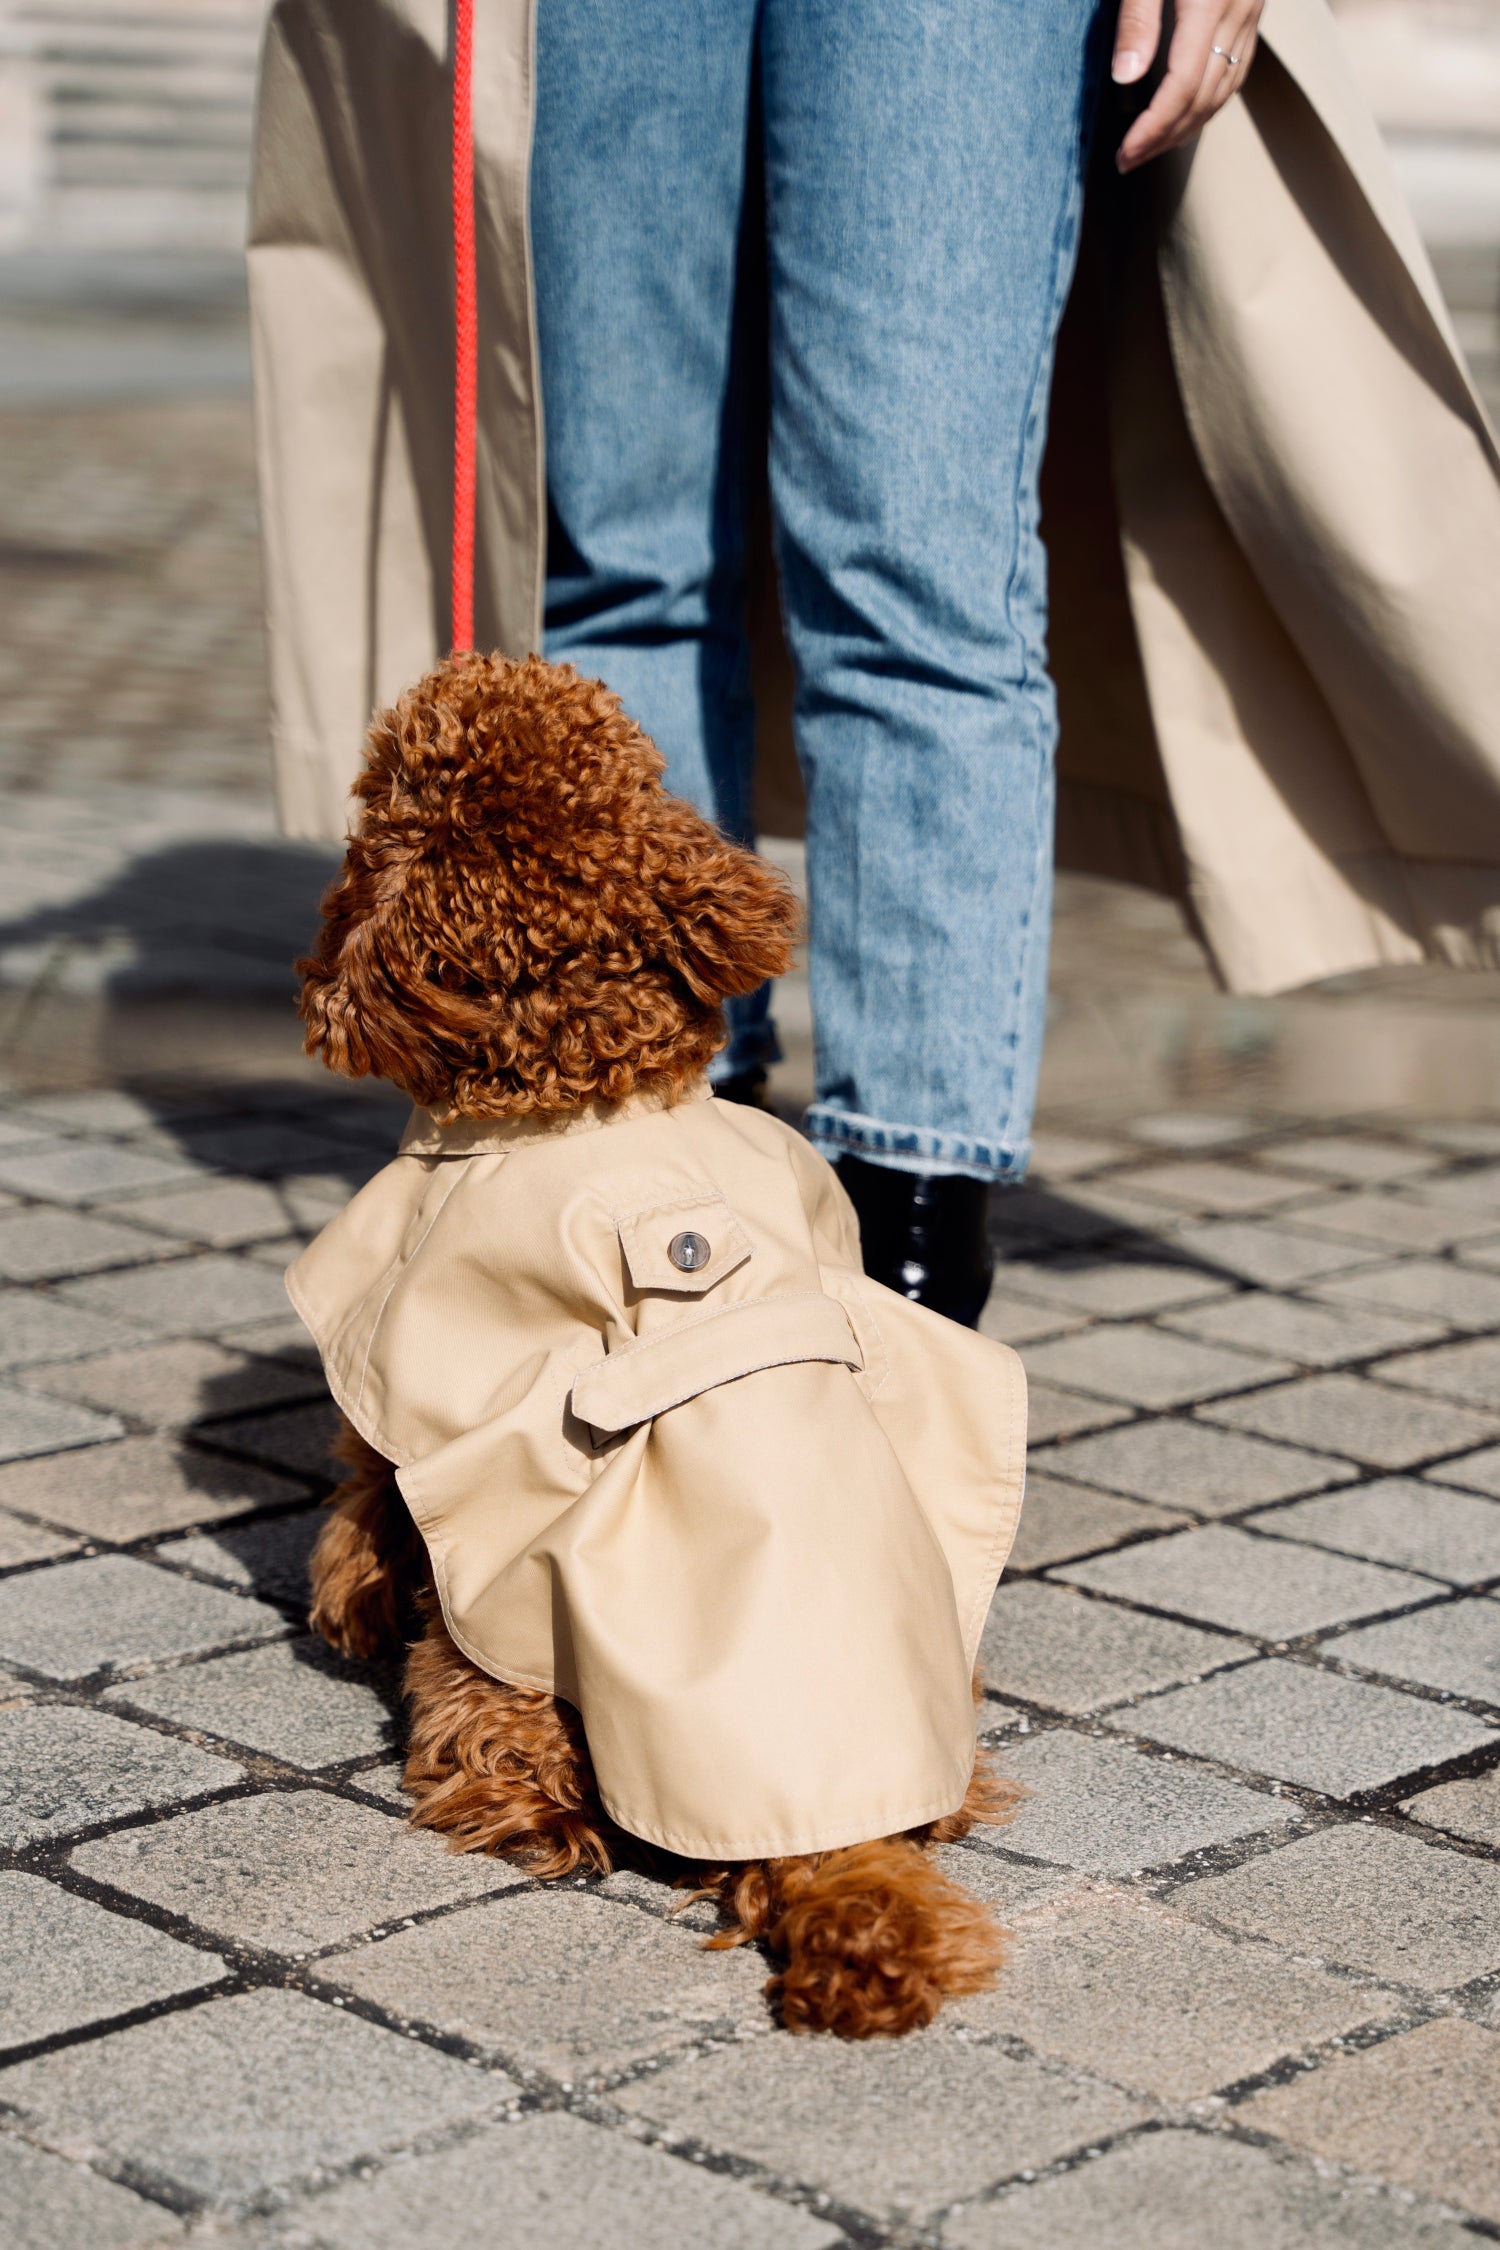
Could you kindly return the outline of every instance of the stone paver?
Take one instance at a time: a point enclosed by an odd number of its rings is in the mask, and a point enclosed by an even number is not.
[[[1185,1211],[1204,1216],[1268,1212],[1288,1205],[1315,1200],[1315,1192],[1304,1179],[1290,1178],[1241,1163],[1200,1159],[1137,1168],[1129,1176],[1130,1190]]]
[[[0,1504],[110,1543],[125,1543],[159,1532],[180,1529],[304,1498],[306,1487],[263,1468],[183,1445],[168,1437],[139,1437],[0,1467]]]
[[[320,1394],[322,1379],[272,1359],[228,1351],[221,1344],[200,1340],[183,1340],[27,1372],[25,1385],[119,1412],[160,1427],[178,1428],[209,1415],[228,1415]]]
[[[1082,1394],[1067,1391],[1038,1380],[1028,1385],[1028,1437],[1031,1444],[1038,1445],[1086,1431],[1097,1430],[1128,1419],[1128,1409]]]
[[[1417,1176],[1434,1171],[1438,1161],[1431,1152],[1394,1143],[1345,1135],[1277,1140],[1273,1161],[1278,1169],[1343,1182],[1374,1184]]]
[[[1271,1659],[1146,1699],[1110,1720],[1124,1731],[1244,1770],[1291,1782],[1338,1797],[1377,1788],[1480,1748],[1500,1747],[1500,1736],[1467,1714],[1365,1682],[1346,1679],[1308,1666]]]
[[[1007,1567],[1007,1574],[1036,1569],[1114,1545],[1148,1532],[1182,1526],[1187,1520],[1180,1512],[1126,1499],[1034,1471],[1028,1474],[1023,1512]]]
[[[1336,1637],[1324,1646],[1326,1654],[1369,1669],[1500,1707],[1500,1603],[1479,1596]]]
[[[1500,1575],[1500,1505],[1421,1480],[1392,1478],[1347,1491],[1321,1495],[1248,1517],[1248,1525],[1266,1533],[1362,1557],[1458,1584],[1479,1583]]]
[[[164,1157],[139,1148],[100,1142],[64,1144],[0,1156],[0,1187],[65,1204],[84,1204],[169,1186],[192,1177],[195,1168],[185,1161]]]
[[[1192,1881],[1173,1895],[1173,1906],[1188,1914],[1246,1930],[1295,1950],[1407,1984],[1433,1989],[1462,1985],[1500,1965],[1500,1868],[1411,1836],[1361,1822],[1317,1832],[1275,1849],[1228,1873]]]
[[[321,1509],[310,1509],[258,1522],[228,1525],[162,1543],[155,1551],[160,1560],[278,1601],[305,1606],[310,1597],[309,1570],[311,1554],[325,1519]]]
[[[1500,2138],[1494,2129],[1500,2110],[1500,2033],[1452,2019],[1425,2023],[1365,2051],[1336,2058],[1325,2070],[1254,2096],[1237,2112],[1251,2127],[1278,2135],[1312,2155],[1446,2198],[1482,2218],[1500,2223]]]
[[[153,1260],[174,1247],[150,1232],[91,1214],[43,1206],[15,1212],[0,1219],[0,1275],[10,1281],[29,1282]]]
[[[0,2140],[0,2206],[6,2213],[10,2250],[157,2250],[157,2246],[181,2241],[185,2228],[169,2211],[76,2164],[7,2136]]]
[[[1007,1260],[997,1269],[996,1290],[1003,1295],[1015,1294],[1095,1317],[1121,1318],[1144,1315],[1226,1294],[1225,1280],[1185,1260],[1179,1263],[1155,1262],[1102,1252],[1071,1252],[1047,1261]]]
[[[1332,1368],[1443,1334],[1436,1324],[1355,1307],[1340,1309],[1256,1290],[1160,1317],[1164,1325],[1183,1335],[1265,1355],[1268,1361],[1293,1362],[1316,1369]]]
[[[101,1413],[57,1399],[37,1397],[0,1382],[0,1461],[13,1461],[105,1443],[124,1435],[124,1426],[115,1415]]]
[[[623,2107],[718,2149],[755,2160],[876,2216],[920,2216],[1025,2168],[1042,2165],[1132,2123],[1143,2113],[1139,2104],[1113,2088],[1062,2076],[938,2028],[890,2046],[822,2040],[762,2040],[687,2060],[618,2092]]]
[[[1500,1154],[1500,1124],[1480,1119],[1458,1119],[1454,1120],[1426,1120],[1413,1127],[1414,1138],[1423,1144],[1452,1154],[1466,1156],[1492,1156]]]
[[[107,1555],[61,1563],[45,1573],[29,1573],[0,1583],[0,1655],[53,1679],[68,1679],[139,1663],[176,1657],[229,1644],[285,1634],[285,1619],[258,1601],[220,1589],[199,1585],[130,1557]]]
[[[367,2181],[353,2182],[296,2209],[294,2217],[327,2250],[406,2250],[429,2235],[435,2213],[441,2213],[443,2250],[497,2250],[496,2213],[504,2212],[504,2235],[517,2244],[546,2244],[546,2250],[596,2250],[606,2242],[633,2250],[687,2250],[698,2243],[719,2250],[832,2250],[847,2239],[813,2214],[773,2200],[749,2186],[564,2115],[551,2114],[494,2129],[448,2150],[418,2157]]]
[[[1422,1202],[1435,1206],[1451,1206],[1473,1210],[1476,1232],[1482,1232],[1498,1223],[1493,1214],[1500,1210],[1500,1166],[1491,1164],[1449,1173],[1433,1180],[1423,1180],[1418,1184]]]
[[[1001,1589],[993,1601],[981,1644],[980,1667],[986,1687],[994,1693],[1075,1715],[1216,1669],[1253,1653],[1249,1643],[1172,1622],[1129,1613],[1057,1586],[1034,1582]]]
[[[1072,1333],[1088,1324],[1088,1315],[1058,1306],[1047,1305],[1017,1297],[997,1284],[992,1290],[979,1322],[980,1332],[994,1340],[1016,1347]]]
[[[1352,1241],[1340,1242],[1293,1230],[1290,1224],[1253,1220],[1214,1219],[1182,1225],[1175,1232],[1174,1243],[1210,1268],[1267,1289],[1299,1287],[1372,1261],[1372,1249]]]
[[[1109,2151],[1096,2162],[967,2210],[944,2229],[955,2250],[1104,2250],[1192,2250],[1203,2250],[1205,2215],[1211,2213],[1214,2250],[1442,2250],[1465,2250],[1472,2239],[1454,2218],[1430,2208],[1421,2210],[1361,2183],[1346,2183],[1265,2149],[1205,2134],[1171,2131],[1145,2135]]]
[[[141,1923],[110,1912],[27,1872],[0,1872],[0,2049],[17,2047],[133,2010],[153,2001],[215,1983],[225,1974],[225,1963],[211,1953],[195,1949]]]
[[[707,1952],[694,1932],[653,1918],[627,1905],[556,1886],[440,1918],[321,1964],[322,1975],[405,2019],[422,2020],[509,2065],[573,2082],[602,2076],[707,2037],[722,2038],[768,2030],[765,1963],[756,1951]]]
[[[231,2206],[274,2188],[307,2182],[447,2125],[493,2113],[507,2098],[504,2079],[295,1993],[259,1989],[132,2027],[105,2043],[74,2047],[16,2066],[0,2080],[4,2098],[52,2138],[86,2142],[207,2206]]]
[[[1330,1303],[1344,1305],[1369,1305],[1398,1312],[1431,1317],[1454,1329],[1482,1329],[1500,1326],[1500,1277],[1459,1267],[1445,1261],[1412,1259],[1395,1264],[1385,1263],[1320,1283],[1312,1293]]]
[[[1484,1448],[1434,1467],[1429,1473],[1433,1481],[1500,1498],[1500,1445]]]
[[[330,1453],[342,1420],[333,1402],[325,1397],[317,1401],[264,1414],[217,1421],[202,1432],[205,1441],[248,1455],[267,1466],[319,1478],[331,1478],[343,1473]]]
[[[221,1789],[240,1780],[242,1769],[237,1763],[96,1710],[46,1705],[0,1711],[0,1843],[12,1845],[52,1837]]]
[[[0,1511],[0,1568],[10,1568],[43,1560],[51,1560],[77,1551],[79,1540],[25,1520],[6,1511]]]
[[[82,1278],[56,1286],[62,1302],[122,1322],[129,1321],[163,1336],[193,1333],[213,1333],[277,1314],[286,1302],[279,1276],[243,1259],[217,1254],[181,1257],[171,1262],[110,1274]]]
[[[1292,1557],[1285,1542],[1262,1540],[1228,1525],[1212,1524],[1058,1568],[1057,1577],[1091,1589],[1276,1642],[1423,1600],[1440,1590],[1432,1580],[1313,1548]]]
[[[1381,1360],[1369,1371],[1379,1379],[1491,1412],[1500,1409],[1500,1338],[1478,1338],[1425,1351],[1408,1352]]]
[[[1149,1146],[1191,1151],[1224,1147],[1254,1137],[1256,1130],[1255,1121],[1248,1117],[1208,1110],[1198,1111],[1166,1111],[1132,1119],[1128,1127],[1133,1137]]]
[[[1025,1740],[1007,1740],[997,1761],[1002,1772],[1025,1786],[1029,1793],[1012,1822],[1002,1831],[1005,1850],[1094,1873],[1122,1873],[1171,1864],[1194,1852],[1285,1824],[1290,1809],[1276,1800],[1217,1777],[1143,1755],[1125,1745],[1050,1729]]]
[[[273,1187],[261,1181],[226,1179],[208,1185],[134,1199],[128,1208],[131,1216],[177,1240],[230,1249],[282,1238],[292,1231],[314,1231],[340,1208],[340,1198],[309,1193],[288,1183]]]
[[[1407,1193],[1374,1191],[1340,1196],[1302,1205],[1289,1223],[1319,1233],[1366,1243],[1385,1254],[1396,1248],[1429,1253],[1443,1250],[1470,1235],[1500,1230],[1500,1220],[1476,1223],[1477,1213],[1425,1202],[1418,1190]]]
[[[321,1950],[364,1930],[509,1886],[520,1879],[507,1863],[480,1855],[455,1855],[434,1835],[412,1830],[380,1812],[311,1790],[230,1800],[81,1846],[71,1857],[80,1872],[193,1922],[209,1933],[297,1955]]]
[[[1389,1995],[1263,1947],[1247,1946],[1138,1900],[1101,1899],[1071,1906],[1017,1935],[1002,1983],[995,1991],[957,2005],[956,2020],[1023,2040],[1028,2046],[1147,2094],[1182,2103],[1202,2098],[1360,2025],[1387,2019],[1395,2004]]]
[[[107,1703],[146,1713],[310,1770],[390,1748],[397,1731],[393,1682],[385,1695],[311,1639],[269,1645],[155,1674],[108,1693]]]
[[[1064,1131],[1053,1127],[1043,1126],[1034,1134],[1031,1179],[1046,1183],[1076,1177],[1127,1157],[1132,1153],[1128,1143],[1113,1137]]]
[[[1319,1443],[1375,1468],[1396,1470],[1493,1439],[1500,1424],[1495,1415],[1476,1412],[1352,1376],[1326,1375],[1279,1386],[1238,1399],[1223,1399],[1202,1410],[1217,1422],[1298,1444]]]
[[[34,1289],[0,1287],[0,1367],[16,1369],[47,1361],[83,1357],[138,1340],[138,1333],[121,1320],[72,1305]]]
[[[1355,1473],[1348,1462],[1183,1420],[1170,1419],[1136,1424],[1130,1428],[1072,1442],[1040,1458],[1036,1465],[1067,1479],[1098,1486],[1131,1497],[1216,1517],[1348,1481]]]
[[[937,1860],[954,1880],[995,1908],[1000,1921],[1007,1926],[1020,1918],[1054,1907],[1061,1900],[1091,1894],[1095,1885],[1076,1871],[1010,1859],[1004,1855],[1005,1831],[979,1827],[961,1844],[938,1847]]]
[[[1271,1362],[1165,1333],[1141,1322],[1099,1325],[1078,1335],[1029,1348],[1024,1354],[1028,1375],[1124,1403],[1160,1409],[1243,1389],[1291,1371],[1289,1361]]]
[[[1410,1817],[1445,1832],[1500,1848],[1500,1771],[1493,1771],[1477,1777],[1440,1784],[1406,1801],[1403,1807]]]

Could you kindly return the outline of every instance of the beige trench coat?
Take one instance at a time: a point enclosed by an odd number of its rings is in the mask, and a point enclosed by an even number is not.
[[[1059,360],[1043,499],[1053,566],[1053,655],[1062,715],[1059,857],[1064,865],[1139,881],[1183,896],[1226,983],[1257,993],[1379,962],[1500,960],[1500,455],[1464,368],[1432,275],[1322,0],[1271,0],[1248,87],[1186,155],[1123,184],[1101,165]],[[452,345],[445,0],[275,0],[264,49],[249,253],[277,773],[284,820],[294,834],[338,836],[367,718],[446,645]],[[515,655],[538,647],[544,560],[544,453],[527,222],[534,0],[479,0],[475,63],[481,335],[477,638]],[[773,630],[764,670],[763,827],[784,834],[798,819],[784,720],[789,698]]]
[[[288,1290],[322,1352],[333,1395],[362,1434],[389,1459],[427,1544],[449,1631],[473,1661],[502,1680],[559,1693],[580,1710],[604,1804],[629,1832],[687,1856],[739,1858],[830,1848],[903,1830],[957,1809],[974,1763],[971,1665],[1022,1504],[1026,1385],[1015,1354],[891,1293],[862,1275],[855,1215],[831,1167],[774,1117],[713,1100],[704,1084],[672,1109],[645,1098],[552,1120],[413,1120],[399,1155],[330,1223],[290,1270]],[[707,1260],[684,1273],[670,1255],[682,1235],[701,1237]]]

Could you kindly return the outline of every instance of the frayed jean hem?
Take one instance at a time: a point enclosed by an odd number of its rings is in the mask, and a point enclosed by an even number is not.
[[[821,1152],[835,1161],[842,1152],[857,1155],[868,1161],[910,1171],[955,1172],[997,1183],[1018,1184],[1024,1176],[1032,1153],[1029,1139],[1013,1146],[927,1127],[898,1125],[816,1103],[806,1112],[805,1131]]]

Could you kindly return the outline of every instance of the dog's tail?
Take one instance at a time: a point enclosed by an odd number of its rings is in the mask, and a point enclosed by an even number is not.
[[[830,2031],[847,2038],[893,2035],[929,2024],[947,1999],[991,1986],[1003,1961],[1004,1935],[983,1903],[949,1879],[930,1855],[908,1837],[893,1837],[822,1853],[746,1863],[722,1895],[731,1926],[710,1943],[721,1946],[761,1939],[783,1964],[767,1990],[789,2030]]]

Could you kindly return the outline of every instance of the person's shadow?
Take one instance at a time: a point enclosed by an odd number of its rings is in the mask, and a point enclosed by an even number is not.
[[[359,1088],[325,1074],[304,1059],[296,1006],[296,962],[313,941],[321,898],[339,862],[336,849],[282,840],[209,836],[156,845],[109,872],[96,887],[62,903],[42,905],[0,924],[0,1056],[21,1084],[45,1083],[58,1055],[71,1058],[71,1074],[85,1083],[131,1091],[144,1106],[144,1123],[173,1138],[206,1171],[275,1178],[279,1172],[332,1174],[352,1189],[368,1176],[370,1153],[392,1151],[407,1105],[389,1089]],[[285,1118],[280,1136],[226,1136],[227,1117],[272,1119]],[[294,1111],[301,1138],[289,1135]]]

